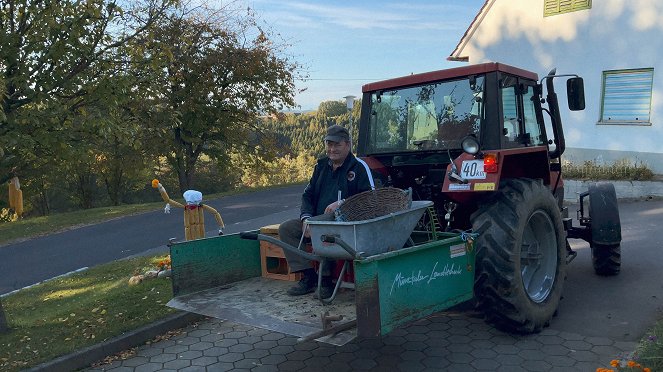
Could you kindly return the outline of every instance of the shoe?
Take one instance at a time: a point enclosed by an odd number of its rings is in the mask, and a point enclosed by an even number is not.
[[[293,296],[299,296],[314,292],[317,286],[317,276],[313,270],[306,270],[302,272],[303,276],[294,286],[288,289],[287,294]]]

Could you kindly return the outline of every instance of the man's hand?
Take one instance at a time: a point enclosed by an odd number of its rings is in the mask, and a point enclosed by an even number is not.
[[[304,237],[309,238],[310,238],[310,230],[309,226],[304,219],[303,224]]]
[[[326,213],[331,213],[333,212],[341,206],[345,200],[343,199],[338,201],[337,201],[330,204],[326,207],[325,212]]]

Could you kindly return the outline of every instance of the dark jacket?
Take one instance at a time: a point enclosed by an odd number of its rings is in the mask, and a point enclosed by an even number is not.
[[[341,190],[341,198],[344,199],[364,191],[370,190],[372,177],[368,168],[363,161],[359,160],[350,152],[342,165],[333,172],[332,164],[328,157],[324,157],[317,162],[312,176],[302,196],[302,201],[300,219],[302,219],[323,214],[328,205],[338,200],[338,191]]]

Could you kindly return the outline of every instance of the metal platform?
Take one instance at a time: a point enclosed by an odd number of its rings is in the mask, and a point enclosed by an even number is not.
[[[331,315],[343,315],[342,322],[356,320],[356,312],[354,291],[346,289],[340,292],[332,304],[324,305],[311,294],[295,297],[287,295],[286,291],[294,284],[291,282],[255,277],[199,292],[174,298],[169,302],[168,306],[178,309],[283,333],[300,337],[306,337],[323,329],[321,317],[326,311]],[[334,336],[327,336],[317,339],[323,342],[341,346],[350,341],[356,337],[356,329],[339,333]]]

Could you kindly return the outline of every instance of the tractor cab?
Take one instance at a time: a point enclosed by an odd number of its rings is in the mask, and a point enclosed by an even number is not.
[[[535,73],[500,63],[487,63],[414,75],[367,84],[363,88],[362,112],[358,140],[358,154],[366,159],[381,183],[390,186],[413,189],[415,196],[423,200],[434,200],[439,207],[449,200],[458,203],[471,203],[481,196],[472,194],[496,191],[502,178],[525,177],[543,179],[545,184],[554,186],[558,165],[550,165],[551,159],[559,158],[565,147],[559,110],[552,82],[554,72],[546,77],[548,95],[544,100],[542,84]],[[568,92],[571,109],[584,108],[584,96],[581,78],[570,79]],[[552,131],[547,131],[543,112],[549,113]],[[457,227],[467,226],[469,216],[465,216]],[[549,108],[542,108],[542,102],[547,102]]]

